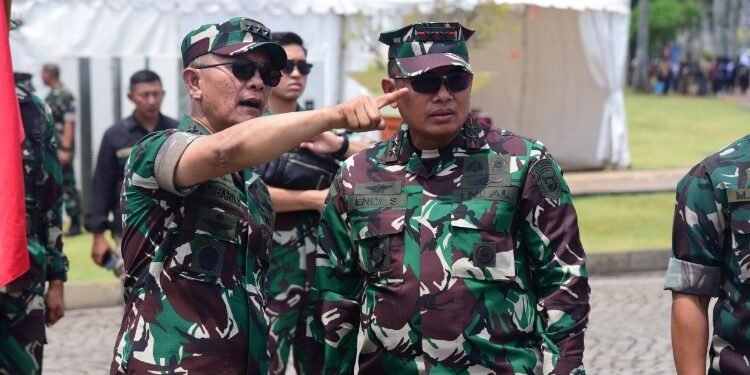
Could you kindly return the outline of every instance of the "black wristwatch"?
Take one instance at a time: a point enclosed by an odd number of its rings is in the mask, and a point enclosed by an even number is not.
[[[340,149],[333,153],[331,156],[338,160],[342,160],[342,161],[346,159],[346,154],[349,148],[349,143],[348,134],[345,133],[345,134],[340,135],[344,138],[343,139]]]

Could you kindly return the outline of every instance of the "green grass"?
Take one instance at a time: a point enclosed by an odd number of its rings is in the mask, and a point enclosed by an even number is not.
[[[674,193],[658,193],[654,194],[622,195],[610,195],[574,198],[574,202],[578,215],[581,239],[585,249],[588,253],[669,248],[671,244],[671,230],[674,207]]]
[[[96,265],[91,258],[91,247],[93,238],[89,232],[75,237],[63,237],[64,250],[70,265],[68,275],[68,282],[74,282],[106,281],[117,280],[112,272]]]
[[[646,169],[688,166],[694,165],[705,157],[731,142],[747,134],[750,128],[750,110],[715,97],[702,98],[673,95],[662,97],[629,93],[625,97],[632,165],[633,169]]]

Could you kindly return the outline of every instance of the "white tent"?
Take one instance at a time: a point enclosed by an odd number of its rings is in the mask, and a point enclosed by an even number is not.
[[[225,20],[233,16],[243,15],[258,19],[274,30],[294,30],[304,38],[309,50],[309,60],[315,64],[304,100],[314,100],[316,107],[332,104],[363,93],[364,88],[345,76],[346,72],[366,69],[374,57],[367,46],[378,43],[354,43],[352,38],[377,38],[377,32],[402,25],[401,16],[417,7],[424,12],[435,6],[435,0],[252,0],[14,0],[13,13],[23,20],[24,26],[10,35],[15,69],[36,73],[45,61],[63,61],[63,78],[77,93],[79,78],[76,60],[81,57],[91,58],[92,150],[95,155],[100,135],[121,114],[126,114],[133,109],[127,100],[111,101],[113,91],[123,96],[130,73],[147,65],[161,74],[168,92],[164,105],[164,113],[177,116],[185,109],[180,101],[179,46],[182,36],[197,25]],[[493,0],[509,6],[510,10],[500,19],[501,29],[493,37],[492,41],[472,50],[472,64],[477,71],[492,72],[494,79],[473,95],[473,105],[492,115],[496,125],[543,141],[566,168],[626,167],[629,162],[623,95],[627,36],[630,10],[629,0]],[[440,0],[439,4],[472,7],[485,0]],[[110,61],[113,56],[119,58],[116,75]],[[37,87],[44,91],[37,76]]]
[[[494,0],[498,3],[525,5],[501,16],[500,29],[489,42],[472,52],[472,66],[475,70],[492,72],[495,76],[492,82],[473,95],[473,104],[492,115],[496,125],[543,141],[561,163],[568,169],[595,169],[604,167],[625,168],[630,162],[623,92],[625,81],[630,0]]]
[[[14,70],[35,73],[34,84],[42,96],[48,91],[42,84],[38,74],[42,65],[48,61],[61,64],[61,78],[79,100],[77,139],[79,151],[74,162],[80,175],[77,181],[86,181],[91,172],[101,138],[109,126],[134,109],[126,97],[129,76],[136,71],[147,67],[160,75],[167,94],[161,108],[165,114],[177,118],[186,111],[186,97],[180,75],[181,71],[179,46],[182,38],[188,31],[202,24],[222,22],[232,17],[243,15],[259,19],[273,30],[294,30],[304,38],[309,51],[308,58],[315,66],[310,76],[308,88],[301,101],[313,101],[316,107],[332,105],[341,100],[364,93],[364,89],[351,79],[342,79],[340,71],[365,70],[370,60],[369,53],[355,42],[342,49],[342,40],[346,39],[346,23],[360,24],[359,16],[349,19],[344,16],[357,12],[367,19],[382,19],[382,24],[390,26],[389,22],[400,22],[392,16],[404,5],[404,1],[354,2],[323,0],[312,1],[222,0],[15,0],[12,9],[13,17],[22,21],[22,26],[10,34]],[[81,184],[86,196],[87,184]]]

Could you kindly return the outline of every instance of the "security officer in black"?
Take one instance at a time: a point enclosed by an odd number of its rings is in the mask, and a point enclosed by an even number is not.
[[[154,71],[142,70],[131,75],[128,97],[135,105],[134,113],[112,125],[104,134],[98,154],[96,167],[92,183],[93,191],[90,201],[90,211],[87,213],[85,223],[88,230],[93,233],[92,258],[98,264],[113,270],[118,277],[123,273],[123,263],[118,251],[114,251],[104,234],[107,229],[110,229],[119,250],[119,242],[122,235],[122,226],[120,206],[120,196],[124,174],[125,165],[133,145],[146,135],[152,132],[176,127],[179,122],[160,113],[160,109],[164,94],[160,78]],[[108,219],[111,212],[114,220]]]

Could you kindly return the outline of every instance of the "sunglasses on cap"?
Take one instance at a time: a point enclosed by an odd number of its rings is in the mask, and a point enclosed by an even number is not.
[[[281,71],[286,74],[291,74],[296,66],[296,67],[301,75],[308,75],[310,72],[313,65],[306,62],[306,60],[287,60],[286,66]]]
[[[281,77],[281,72],[264,65],[245,59],[237,59],[229,62],[220,63],[195,67],[198,69],[202,69],[216,67],[226,65],[231,65],[232,74],[239,80],[248,80],[252,78],[257,70],[264,84],[271,87],[275,87],[279,84]]]
[[[472,74],[465,71],[455,71],[444,75],[439,75],[427,73],[409,79],[411,85],[415,92],[426,94],[436,94],[444,83],[447,89],[447,90],[454,93],[466,90],[470,86]]]

